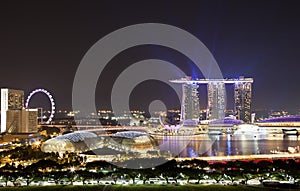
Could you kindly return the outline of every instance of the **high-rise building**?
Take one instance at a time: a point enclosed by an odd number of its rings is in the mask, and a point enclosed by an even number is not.
[[[16,120],[9,118],[9,120],[8,121],[8,117],[17,118],[18,115],[16,113],[21,110],[24,106],[24,91],[20,90],[16,90],[12,89],[2,88],[1,91],[1,133],[6,131],[7,127],[13,125],[11,124],[7,124],[7,122],[12,122]],[[7,115],[8,114],[7,110],[11,110],[12,112]],[[17,110],[15,113],[14,110]]]
[[[37,130],[37,118],[38,113],[37,109],[25,109],[24,106],[24,91],[20,90],[16,90],[10,89],[4,88],[6,89],[1,89],[1,132],[16,133],[25,133],[36,132]]]
[[[218,119],[223,119],[225,118],[226,96],[225,83],[223,82],[218,82],[210,81],[212,82],[208,82],[207,87],[208,98],[207,113],[207,119],[211,120]]]
[[[235,105],[234,112],[236,115],[237,119],[243,120],[248,123],[250,122],[251,118],[251,107],[252,89],[253,78],[245,78],[242,76],[238,79],[195,79],[193,80],[189,77],[173,80],[169,82],[182,84],[183,88],[183,92],[181,114],[181,120],[195,119],[199,117],[199,105],[198,90],[197,92],[198,85],[207,84],[208,97],[207,112],[207,119],[213,120],[216,119],[224,119],[225,115],[226,105],[226,95],[225,84],[234,84],[234,95]]]
[[[37,120],[38,116],[38,109],[22,109],[22,121],[21,128],[18,132],[24,133],[28,133],[37,132],[37,128],[38,122]]]
[[[182,103],[181,110],[181,120],[185,123],[183,124],[188,126],[193,125],[197,125],[199,121],[199,109],[200,111],[198,92],[198,85],[196,84],[191,83],[187,83],[182,85],[183,91]]]
[[[27,133],[36,132],[37,130],[37,124],[38,110],[36,109],[27,109],[23,108],[20,110],[7,110],[7,121],[6,132],[11,133]]]
[[[246,78],[240,77],[240,81],[244,80],[242,83],[238,81],[237,81],[234,86],[234,95],[235,107],[235,111],[237,119],[242,120],[245,122],[249,123],[251,120],[251,109],[252,89],[252,85],[253,79],[251,78]],[[245,81],[245,80],[247,80],[250,82]]]
[[[6,113],[6,125],[4,126],[5,128],[5,132],[11,133],[15,133],[16,132],[21,128],[22,116],[21,117],[22,112],[21,111],[23,110],[7,110]]]

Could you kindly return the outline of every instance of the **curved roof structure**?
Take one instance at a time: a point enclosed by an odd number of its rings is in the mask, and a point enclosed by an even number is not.
[[[181,122],[178,124],[174,124],[169,121],[171,120],[165,120],[167,119],[163,120],[161,115],[159,118],[160,123],[165,129],[170,130],[176,130],[180,129],[183,125],[183,122]]]
[[[258,121],[261,123],[276,122],[300,122],[300,116],[284,116],[282,117],[278,117],[270,118]]]
[[[87,138],[95,138],[98,136],[95,133],[89,132],[80,131],[76,131],[76,132],[65,134],[54,138],[52,139],[56,140],[54,139],[59,140],[65,139],[75,143],[83,141]]]
[[[112,137],[116,144],[113,146],[118,147],[120,147],[128,151],[140,152],[144,153],[148,151],[149,149],[153,149],[153,147],[157,144],[153,137],[147,133],[143,132],[135,131],[122,131],[124,132],[119,132],[115,133]],[[111,145],[114,142],[111,142],[110,147]]]
[[[70,133],[62,135],[59,136],[48,140],[44,142],[41,148],[42,152],[56,152],[63,153],[68,151],[69,152],[73,152],[78,151],[80,152],[85,151],[98,146],[98,144],[101,144],[100,140],[95,140],[99,137],[94,133],[90,132],[77,131],[77,132]]]
[[[107,148],[112,149],[118,151],[130,151],[132,150],[140,152],[145,152],[152,148],[156,141],[150,135],[144,132],[132,131],[125,131],[116,133],[112,136],[113,140],[108,137],[98,137],[95,133],[82,131],[75,132],[59,136],[48,140],[44,142],[41,148],[42,151],[50,153],[53,152],[63,153],[70,152],[86,152],[86,151],[99,149],[100,154],[102,148]]]
[[[164,125],[164,128],[168,130],[176,130],[180,129],[183,125],[181,124],[177,124],[179,125]]]
[[[137,131],[121,131],[123,132],[118,132],[113,135],[113,137],[126,138],[131,139],[142,136],[150,136],[146,133]]]

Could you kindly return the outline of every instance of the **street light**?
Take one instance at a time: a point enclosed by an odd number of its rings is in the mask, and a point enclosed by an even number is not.
[[[70,172],[72,173],[75,172],[75,167],[74,166],[70,168]]]

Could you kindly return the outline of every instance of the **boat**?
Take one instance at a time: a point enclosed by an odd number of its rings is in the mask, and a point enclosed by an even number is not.
[[[298,135],[299,134],[297,130],[298,129],[282,129],[283,134],[286,135]]]
[[[237,126],[237,130],[233,133],[236,134],[249,134],[253,135],[260,134],[266,134],[266,133],[265,129],[260,127],[256,125],[250,124],[242,124]]]
[[[284,151],[274,150],[270,150],[270,153],[273,154],[291,154],[287,151]]]
[[[288,148],[288,152],[293,154],[296,153],[300,153],[300,147],[298,146],[294,147],[290,146]]]
[[[221,135],[222,133],[222,131],[220,130],[208,130],[207,134],[208,133],[210,135]]]

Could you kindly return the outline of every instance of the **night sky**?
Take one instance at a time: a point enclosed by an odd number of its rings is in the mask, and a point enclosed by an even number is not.
[[[0,87],[6,87],[25,90],[25,94],[36,88],[44,88],[50,91],[56,99],[58,109],[71,109],[72,85],[76,70],[83,56],[93,44],[106,35],[115,30],[129,25],[141,23],[162,23],[176,26],[190,32],[202,41],[212,53],[217,61],[225,78],[235,78],[241,75],[254,78],[253,91],[253,109],[278,109],[295,110],[300,109],[300,61],[300,2],[295,0],[269,1],[245,1],[241,0],[233,1],[182,1],[178,3],[171,1],[147,1],[100,1],[0,1],[0,8]],[[193,68],[188,66],[193,64],[183,64],[191,61],[177,52],[160,46],[142,46],[128,49],[115,57],[109,64],[105,71],[100,77],[98,82],[96,103],[98,108],[109,109],[111,86],[119,73],[132,63],[145,59],[154,58],[167,60],[179,66],[188,74],[192,74]],[[158,82],[148,81],[140,84],[132,93],[130,101],[132,108],[142,109],[153,100],[159,98],[165,100],[170,108],[178,108],[178,100],[169,99],[173,92]],[[32,101],[33,106],[43,105],[47,99],[43,96],[36,96]],[[201,109],[206,107],[205,88],[201,87]],[[228,87],[229,97],[232,96],[232,87]],[[232,97],[229,101],[228,108],[232,107]],[[157,91],[152,91],[155,85]]]

